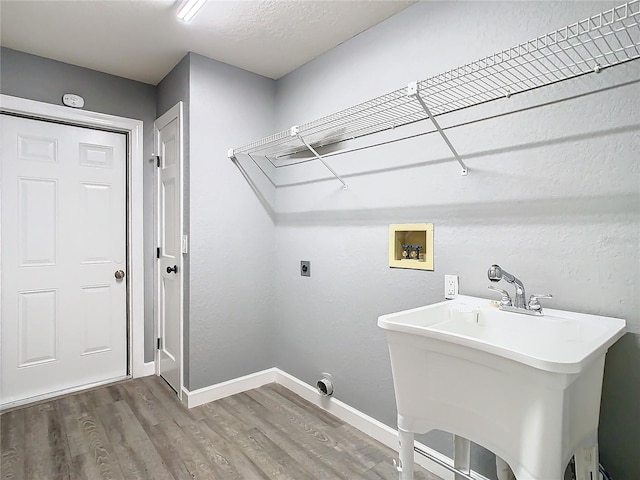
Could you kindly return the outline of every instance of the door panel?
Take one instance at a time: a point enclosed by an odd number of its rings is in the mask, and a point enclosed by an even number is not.
[[[5,404],[84,385],[127,376],[127,358],[126,281],[114,278],[115,270],[126,270],[126,172],[126,137],[120,134],[3,115],[0,119],[2,128],[2,259],[2,319],[1,330],[2,354],[1,403]]]
[[[109,146],[84,144],[79,144],[79,160],[81,165],[92,167],[96,167],[111,168],[113,164],[113,148]]]
[[[81,355],[86,355],[110,351],[112,344],[111,333],[111,323],[115,320],[112,316],[111,306],[113,302],[112,293],[112,288],[109,284],[100,286],[82,287],[81,292],[80,304],[82,305],[83,333]]]
[[[82,183],[80,187],[80,198],[81,202],[79,222],[82,239],[82,264],[110,263],[113,258],[110,229],[112,225],[104,219],[109,219],[112,206],[112,191],[109,185]]]
[[[40,179],[18,178],[18,233],[19,263],[21,267],[34,266],[52,266],[56,264],[57,214],[57,182],[54,180]]]
[[[181,240],[182,236],[181,195],[181,150],[182,146],[181,123],[181,109],[177,106],[155,121],[156,150],[160,158],[157,192],[157,236],[160,253],[157,265],[158,327],[160,346],[158,353],[159,373],[181,397],[182,381],[182,289],[183,281]]]
[[[18,368],[50,362],[57,360],[57,326],[58,319],[57,310],[57,290],[45,290],[44,291],[22,292],[18,293]]]
[[[177,193],[175,182],[174,172],[170,171],[166,171],[168,167],[165,167],[165,171],[161,173],[161,185],[162,193],[161,198],[162,212],[161,221],[162,245],[163,249],[162,253],[166,260],[170,261],[175,259],[179,256],[178,247],[178,240],[175,233],[178,227],[176,220],[177,213],[175,210],[175,200]],[[176,170],[172,168],[168,170]]]
[[[39,138],[19,134],[17,138],[18,156],[18,160],[27,161],[37,161],[51,163],[57,163],[57,142],[55,139],[47,138]]]

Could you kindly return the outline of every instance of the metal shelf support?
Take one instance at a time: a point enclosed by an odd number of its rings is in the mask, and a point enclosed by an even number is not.
[[[419,93],[418,81],[413,81],[408,84],[407,89],[407,97],[415,98],[427,115],[443,139],[462,168],[461,175],[466,176],[468,173],[468,169],[466,165],[462,160],[454,147],[425,103]]]
[[[298,126],[293,126],[290,130],[290,135],[293,137],[297,137],[320,162],[341,182],[343,186],[342,189],[347,191],[348,187],[346,182],[337,174],[330,165],[328,165],[321,155],[300,135]]]

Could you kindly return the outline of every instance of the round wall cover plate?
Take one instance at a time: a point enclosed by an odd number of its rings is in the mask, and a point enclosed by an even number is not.
[[[73,94],[64,94],[62,100],[64,105],[75,108],[80,108],[84,107],[84,100],[81,96]]]

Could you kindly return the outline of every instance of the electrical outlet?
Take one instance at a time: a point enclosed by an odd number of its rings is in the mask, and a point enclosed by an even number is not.
[[[310,261],[301,261],[300,264],[300,272],[302,276],[305,276],[310,277],[311,273],[310,270]]]
[[[444,275],[444,289],[445,299],[453,299],[457,297],[459,287],[458,276],[454,275]]]

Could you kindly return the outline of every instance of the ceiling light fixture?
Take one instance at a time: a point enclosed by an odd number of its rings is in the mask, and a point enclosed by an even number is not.
[[[178,9],[177,14],[177,18],[185,22],[189,22],[206,2],[206,0],[184,0]]]

